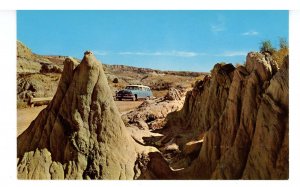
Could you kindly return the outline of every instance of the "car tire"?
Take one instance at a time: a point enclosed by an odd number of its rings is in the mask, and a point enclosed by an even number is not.
[[[137,99],[137,95],[135,95],[132,100],[135,101],[139,100]]]

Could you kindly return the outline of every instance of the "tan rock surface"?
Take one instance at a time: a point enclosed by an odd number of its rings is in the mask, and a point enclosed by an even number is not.
[[[211,77],[207,77],[202,81],[197,82],[193,90],[187,94],[185,102],[182,110],[169,115],[164,134],[170,137],[177,137],[176,141],[180,147],[184,147],[186,143],[192,140],[200,134],[205,133],[204,140],[198,155],[189,166],[182,170],[176,172],[176,177],[184,179],[288,179],[288,157],[289,153],[288,144],[288,58],[282,68],[278,70],[272,59],[259,53],[248,53],[247,60],[245,66],[240,66],[236,68],[230,65],[217,64],[212,71]]]
[[[179,97],[177,94],[179,100],[167,100],[164,98],[159,98],[152,100],[148,100],[144,101],[141,105],[134,110],[122,115],[122,118],[125,123],[130,125],[143,126],[148,125],[150,129],[158,129],[164,126],[164,120],[167,116],[169,113],[180,110],[183,106],[184,96]]]
[[[94,55],[90,52],[86,52],[82,61],[80,64],[71,59],[66,59],[64,63],[64,69],[56,94],[51,102],[38,116],[31,124],[29,128],[18,137],[17,142],[17,155],[19,159],[18,168],[18,177],[21,179],[39,179],[62,178],[61,167],[64,166],[64,173],[63,178],[68,179],[132,179],[136,177],[134,167],[137,163],[136,161],[140,152],[148,152],[149,148],[138,145],[134,141],[128,134],[122,121],[119,113],[111,95],[105,75],[101,63],[95,59]],[[38,172],[30,173],[34,168],[38,168]]]

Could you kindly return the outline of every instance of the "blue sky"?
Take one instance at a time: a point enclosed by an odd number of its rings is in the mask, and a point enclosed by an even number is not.
[[[166,70],[199,71],[210,71],[216,62],[243,63],[248,51],[258,51],[261,41],[270,39],[277,48],[280,36],[288,40],[288,11],[188,11],[17,11],[17,38],[38,54],[51,55],[61,55],[72,56],[81,59],[85,50],[92,50],[100,61],[106,64],[120,64]]]

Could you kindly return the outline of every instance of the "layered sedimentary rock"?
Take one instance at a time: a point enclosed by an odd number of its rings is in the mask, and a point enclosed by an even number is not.
[[[128,135],[112,96],[101,64],[94,56],[91,52],[86,52],[83,59],[80,64],[70,58],[65,60],[62,76],[58,86],[56,94],[51,102],[38,116],[31,124],[29,128],[17,138],[18,178],[23,179],[130,179],[137,178],[139,173],[138,162],[141,153],[147,154],[150,148],[141,146],[135,143],[133,139]]]
[[[181,99],[184,95],[184,90],[182,90],[174,88],[170,88],[164,98],[166,100],[172,100],[170,101],[177,100],[181,100]]]
[[[204,136],[201,148],[196,157],[190,165],[184,169],[177,172],[175,176],[178,178],[189,179],[288,179],[288,159],[289,155],[288,142],[288,95],[289,91],[288,76],[288,58],[279,70],[274,61],[268,56],[258,53],[248,53],[245,66],[240,66],[236,68],[229,64],[216,64],[212,71],[211,76],[208,76],[202,81],[197,82],[193,90],[187,93],[185,103],[181,111],[170,114],[166,125],[166,135],[173,137],[178,137],[176,141],[180,147],[184,147],[185,143],[196,138],[204,134]],[[174,170],[169,174],[174,176]]]
[[[39,115],[25,132],[19,136],[17,141],[18,167],[18,178],[23,179],[171,179],[288,179],[289,160],[288,125],[289,104],[288,57],[280,69],[268,54],[248,53],[245,65],[236,67],[230,64],[219,64],[215,65],[210,75],[195,83],[193,90],[188,92],[182,109],[168,115],[159,108],[154,107],[163,118],[167,116],[166,121],[159,132],[164,136],[156,144],[164,154],[157,152],[150,153],[150,148],[141,145],[146,145],[144,138],[135,136],[138,130],[132,131],[129,135],[114,103],[101,65],[90,52],[86,52],[81,64],[69,58],[64,62],[64,70],[55,96],[50,104]],[[128,113],[126,122],[130,125],[137,123],[139,128],[147,132],[149,123],[155,118],[149,113],[141,113],[140,109],[149,107],[146,101],[136,112]],[[176,150],[171,156],[175,155],[173,159],[166,159],[164,152]]]
[[[170,89],[172,90],[168,92],[165,97],[157,98],[158,99],[148,100],[144,101],[141,105],[134,110],[127,113],[122,116],[123,120],[126,124],[134,125],[135,124],[146,123],[149,128],[153,130],[161,128],[164,126],[164,120],[169,113],[180,110],[182,108],[184,100],[184,96],[183,91],[180,91],[176,89]],[[173,93],[172,97],[170,93],[171,92]]]

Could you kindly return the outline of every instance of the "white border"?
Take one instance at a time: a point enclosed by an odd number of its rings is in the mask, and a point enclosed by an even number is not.
[[[0,170],[0,176],[10,180],[16,178],[16,167],[13,165],[16,164],[16,98],[16,21],[16,15],[14,11],[0,11],[0,44],[1,58],[0,62],[1,66],[0,81],[1,89],[0,93],[2,100],[0,106],[1,111],[0,112],[1,119],[0,128],[0,143],[1,157],[0,161],[2,166]]]
[[[144,186],[208,186],[233,186],[258,186],[269,185],[273,187],[292,186],[296,185],[300,179],[300,174],[299,170],[300,166],[300,150],[299,141],[300,127],[299,102],[300,93],[299,89],[300,69],[299,51],[300,37],[299,38],[300,29],[299,25],[300,15],[300,11],[290,11],[290,34],[289,38],[290,48],[290,175],[290,179],[283,181],[196,181],[110,181],[93,181],[89,182],[85,181],[26,181],[16,180],[16,161],[15,157],[16,153],[16,111],[15,107],[16,87],[16,27],[16,15],[14,11],[0,11],[0,38],[1,64],[2,70],[0,74],[1,96],[1,116],[0,133],[1,167],[0,172],[1,186],[46,186],[71,186],[73,187],[86,185],[93,186],[135,186],[139,187]],[[52,9],[52,6],[47,7]],[[247,8],[254,8],[252,6]],[[179,9],[183,9],[181,6]],[[271,0],[275,2],[276,0]]]
[[[299,170],[300,162],[300,145],[299,147],[300,139],[300,117],[299,113],[300,95],[300,82],[299,84],[300,78],[300,35],[299,37],[300,29],[299,23],[300,17],[300,11],[290,11],[290,15],[289,19],[290,23],[289,40],[290,49],[289,66],[289,89],[290,87],[289,94],[289,104],[290,108],[289,112],[290,116],[289,121],[289,140],[290,152],[289,150],[290,158],[289,163],[290,171],[290,180],[293,181],[295,180],[300,181],[300,174]]]
[[[229,9],[227,10],[236,9],[246,9],[261,10],[284,9],[289,10],[294,9],[299,6],[299,0],[12,0],[6,1],[2,0],[4,1],[0,1],[0,9],[5,10],[36,9],[57,9],[61,10],[68,9],[76,9],[80,10],[85,9],[89,10],[98,9],[111,9],[115,10],[134,9],[143,9],[147,10],[152,9],[162,9],[160,10],[169,9],[184,9],[188,10],[193,9],[207,10],[208,9],[220,10]]]

